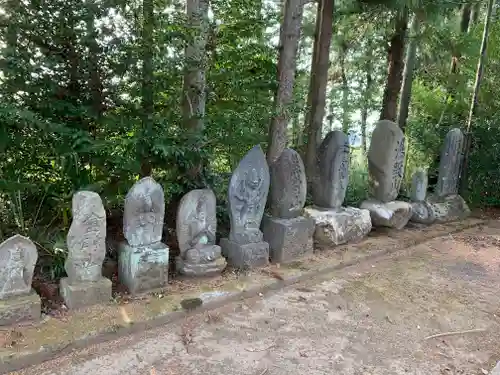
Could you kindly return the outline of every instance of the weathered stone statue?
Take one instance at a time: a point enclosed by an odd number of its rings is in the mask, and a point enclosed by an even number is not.
[[[463,145],[464,147],[464,135],[460,129],[456,128],[450,130],[446,136],[441,152],[438,180],[434,193],[426,199],[431,204],[436,222],[446,222],[465,218],[470,215],[470,210],[463,198],[458,194],[459,182],[461,172]]]
[[[32,241],[27,238],[20,235],[15,235],[0,244],[0,326],[8,325],[27,320],[39,320],[41,313],[41,303],[40,298],[31,288],[34,270],[35,265],[38,257],[36,248]]]
[[[263,241],[263,233],[259,230],[264,211],[270,183],[269,168],[264,154],[259,144],[251,149],[239,163],[231,178],[228,193],[230,224],[230,237],[221,239],[222,254],[227,258],[229,264],[235,267],[253,267],[267,264],[269,256],[269,244]]]
[[[150,177],[146,177],[134,184],[126,196],[124,208],[124,235],[127,242],[120,245],[119,262],[119,279],[129,290],[132,294],[166,286],[168,279],[169,255],[169,247],[161,242],[165,208],[163,188]]]
[[[313,175],[313,198],[314,206],[306,207],[304,215],[313,219],[315,224],[314,239],[318,245],[327,247],[360,240],[370,232],[371,228],[370,214],[367,210],[350,207],[342,207],[346,195],[349,177],[349,171],[350,151],[348,138],[343,132],[336,130],[327,134],[318,150],[316,168]]]
[[[68,308],[77,308],[109,301],[111,299],[112,285],[111,281],[102,276],[102,266],[106,252],[105,244],[106,232],[106,213],[100,197],[97,193],[88,191],[81,191],[74,194],[72,201],[72,208],[73,220],[67,237],[68,257],[65,263],[65,267],[68,277],[60,280],[60,291]]]
[[[263,219],[263,232],[265,241],[269,243],[271,262],[276,263],[287,263],[295,260],[313,251],[312,234],[314,225],[312,219],[301,216],[306,199],[307,184],[304,165],[299,155],[296,151],[286,148],[270,168],[270,195],[269,203],[271,215],[265,215]]]
[[[370,176],[371,190],[372,198],[362,203],[361,208],[369,209],[373,225],[400,229],[404,228],[410,219],[412,214],[411,205],[406,202],[396,200],[404,174],[405,150],[405,138],[403,133],[397,124],[388,120],[382,120],[377,123],[372,135],[368,157],[368,167]]]
[[[427,170],[419,169],[414,172],[412,179],[412,185],[410,199],[411,197],[412,212],[411,221],[416,223],[425,224],[432,224],[435,220],[433,211],[431,206],[426,200],[427,191],[428,183],[428,179]]]
[[[195,276],[208,276],[218,274],[222,272],[226,266],[226,261],[221,255],[221,248],[215,244],[216,236],[216,197],[212,190],[206,189],[198,189],[185,194],[180,203],[177,215],[177,236],[181,255],[176,258],[176,264],[178,272],[184,275]]]

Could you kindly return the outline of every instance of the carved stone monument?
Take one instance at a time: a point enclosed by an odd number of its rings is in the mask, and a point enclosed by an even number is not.
[[[150,177],[145,177],[133,185],[126,197],[124,208],[124,235],[127,241],[120,245],[119,260],[119,279],[129,290],[133,294],[166,286],[168,279],[169,255],[169,247],[161,242],[165,208],[163,188]]]
[[[106,232],[106,213],[100,197],[97,193],[88,191],[81,191],[74,194],[72,201],[72,208],[73,220],[67,237],[68,255],[65,264],[65,269],[68,277],[60,280],[60,292],[68,308],[73,309],[100,303],[109,302],[112,296],[112,284],[110,280],[102,276],[102,266],[106,252],[105,244]]]
[[[271,215],[264,215],[262,228],[265,241],[269,243],[271,262],[276,263],[288,263],[313,252],[313,245],[312,236],[314,225],[312,219],[301,216],[306,199],[306,193],[307,185],[304,165],[299,154],[295,150],[286,148],[270,168],[270,197],[269,202]]]
[[[423,169],[419,169],[414,172],[412,179],[412,185],[410,197],[411,201],[412,209],[412,215],[410,221],[413,222],[423,224],[432,224],[435,220],[432,208],[430,204],[426,202],[426,198],[428,183],[428,178],[427,171]]]
[[[464,143],[464,135],[460,129],[454,128],[449,131],[444,141],[441,152],[438,180],[434,194],[428,197],[427,201],[432,205],[436,222],[447,222],[462,219],[470,215],[470,210],[463,198],[458,193],[459,183],[462,161],[462,151]]]
[[[223,271],[227,264],[225,259],[221,255],[221,247],[215,244],[216,236],[216,197],[212,190],[206,189],[198,189],[185,194],[180,203],[178,208],[176,228],[180,254],[176,259],[176,268],[180,274],[191,276],[209,276],[219,274]]]
[[[38,256],[36,248],[32,241],[27,238],[20,235],[16,235],[6,240],[0,244],[0,326],[8,325],[28,320],[38,320],[41,315],[41,304],[40,297],[32,290],[31,285],[33,277],[34,269]]]
[[[263,241],[263,233],[259,230],[264,212],[270,184],[269,168],[264,153],[258,144],[250,150],[241,161],[233,173],[229,184],[228,195],[230,223],[230,231],[229,238],[222,238],[220,242],[223,254],[227,259],[230,265],[240,268],[250,268],[268,264],[269,256],[269,244]]]
[[[412,215],[411,206],[408,202],[396,201],[404,173],[405,151],[405,141],[404,134],[396,123],[388,120],[381,120],[376,125],[372,135],[368,157],[368,167],[370,176],[371,192],[372,198],[362,203],[361,208],[369,209],[373,225],[401,229],[406,226]]]
[[[318,149],[316,167],[313,173],[312,190],[314,206],[306,207],[304,211],[304,215],[313,219],[315,224],[314,239],[319,246],[326,246],[337,245],[360,240],[370,232],[371,228],[370,214],[367,210],[350,207],[342,207],[348,186],[350,153],[348,137],[340,131],[336,130],[331,132],[327,135]]]

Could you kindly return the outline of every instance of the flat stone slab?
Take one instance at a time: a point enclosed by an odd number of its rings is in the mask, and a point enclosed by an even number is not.
[[[104,277],[94,282],[87,282],[71,284],[69,282],[69,278],[62,278],[60,281],[60,293],[64,300],[67,307],[71,309],[75,309],[102,303],[109,303],[112,297],[112,281]]]
[[[270,258],[272,263],[287,263],[295,261],[309,254],[313,254],[313,243],[312,236],[314,229],[314,223],[312,219],[301,216],[290,219],[281,219],[265,215],[263,219],[263,231],[265,241],[269,243]]]
[[[368,235],[372,227],[369,210],[361,209],[350,207],[343,207],[339,209],[324,209],[312,206],[304,208],[304,216],[312,218],[315,224],[314,239],[319,245],[326,246],[339,245],[351,242],[356,242]]]
[[[155,244],[137,247],[130,246],[128,243],[121,243],[119,250],[119,279],[122,284],[126,286],[131,294],[134,294],[167,286],[168,279],[169,257],[169,247],[161,242]]]
[[[462,220],[470,215],[471,212],[467,204],[463,198],[459,195],[451,195],[443,198],[441,198],[434,196],[429,197],[428,201],[431,205],[434,217],[436,222],[441,223],[449,222],[451,221]]]
[[[209,263],[201,264],[192,264],[185,261],[182,257],[178,256],[175,260],[176,260],[176,270],[182,275],[192,277],[205,277],[217,275],[221,273],[227,266],[227,262],[225,258],[220,257],[213,262]]]
[[[5,326],[26,321],[36,321],[40,319],[41,315],[41,301],[39,296],[32,290],[28,295],[14,296],[7,299],[0,300],[0,326]]]
[[[242,244],[232,241],[227,238],[221,238],[220,244],[222,252],[227,259],[229,265],[236,268],[251,268],[264,266],[269,263],[269,244],[263,241],[261,242]]]
[[[372,224],[375,227],[385,227],[394,228],[399,230],[404,228],[406,226],[412,215],[412,207],[410,203],[400,201],[382,202],[374,200],[369,200],[362,202],[361,209],[367,209],[370,213]]]

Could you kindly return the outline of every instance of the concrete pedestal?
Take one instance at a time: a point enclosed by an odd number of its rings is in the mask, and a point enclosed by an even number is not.
[[[32,290],[30,294],[10,297],[6,299],[0,300],[0,326],[6,326],[25,321],[36,321],[40,319],[41,315],[41,301],[39,296]]]
[[[242,244],[234,242],[226,238],[222,238],[220,242],[222,253],[226,258],[229,265],[236,268],[253,268],[267,265],[269,261],[269,244],[263,241],[259,242]]]
[[[87,306],[89,306],[101,303],[108,303],[112,297],[112,281],[103,277],[96,282],[86,282],[70,284],[68,278],[62,278],[60,281],[60,292],[65,302],[66,306],[70,309],[75,309]]]

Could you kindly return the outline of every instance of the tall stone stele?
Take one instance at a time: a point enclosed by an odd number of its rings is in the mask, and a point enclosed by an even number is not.
[[[73,220],[67,238],[68,256],[65,263],[65,269],[68,276],[60,280],[60,292],[68,308],[73,309],[96,304],[109,302],[112,296],[112,284],[110,280],[102,276],[102,266],[106,252],[105,242],[106,236],[106,213],[100,197],[97,193],[89,191],[80,191],[73,195],[72,204],[72,210]]]
[[[370,182],[371,198],[361,203],[361,208],[369,209],[373,226],[390,227],[390,228],[401,229],[405,227],[410,219],[412,214],[412,208],[410,203],[396,200],[404,174],[405,150],[405,138],[403,132],[396,123],[388,120],[380,120],[376,125],[372,135],[368,156],[368,166],[370,178]]]
[[[470,215],[470,210],[463,198],[458,194],[460,173],[462,164],[464,141],[464,135],[460,129],[454,128],[449,131],[446,136],[441,151],[438,180],[434,193],[426,199],[431,204],[436,222],[446,222],[461,219]]]
[[[166,286],[168,279],[169,257],[169,247],[162,242],[163,223],[165,210],[164,193],[162,188],[152,177],[145,177],[134,184],[126,196],[124,207],[124,217],[123,230],[126,241],[120,245],[119,256],[119,278],[121,283],[127,287],[130,293],[134,294]]]
[[[304,165],[299,154],[294,150],[287,148],[271,166],[270,171],[270,192],[269,199],[270,215],[264,215],[262,224],[264,240],[269,243],[271,263],[288,263],[313,252],[313,245],[312,236],[314,225],[312,219],[302,216],[307,192],[307,185]]]
[[[0,326],[4,326],[13,324],[24,321],[40,319],[41,313],[41,304],[40,297],[33,291],[31,287],[35,265],[37,260],[37,250],[33,242],[27,238],[20,235],[16,235],[6,240],[0,244]]]
[[[215,244],[216,238],[216,197],[212,190],[208,189],[198,189],[185,194],[181,200],[178,208],[176,228],[180,254],[176,259],[176,269],[180,274],[190,276],[210,276],[219,274],[223,271],[227,264],[226,260],[221,256],[221,247]]]
[[[230,231],[229,238],[222,238],[220,242],[223,254],[231,266],[238,268],[249,268],[261,266],[268,264],[269,258],[269,244],[263,240],[263,234],[260,229],[261,223],[265,208],[270,182],[269,168],[264,154],[261,147],[257,145],[250,150],[239,163],[231,178],[228,191],[229,212],[230,220]]]
[[[368,210],[342,206],[346,195],[349,177],[349,169],[350,151],[348,138],[342,131],[336,130],[328,133],[318,149],[315,169],[313,173],[312,184],[312,193],[314,206],[306,207],[304,211],[304,216],[312,218],[315,224],[314,241],[321,247],[325,247],[358,241],[367,235],[371,229],[370,216]]]

